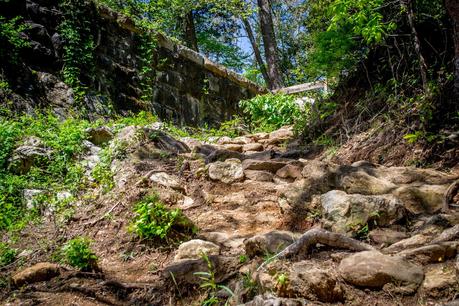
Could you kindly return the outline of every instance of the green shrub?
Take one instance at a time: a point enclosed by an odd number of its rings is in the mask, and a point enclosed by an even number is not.
[[[20,49],[30,46],[29,42],[20,34],[29,27],[22,21],[20,16],[15,17],[11,19],[8,19],[0,15],[0,42],[1,46],[0,51],[0,59],[12,63],[18,63],[18,53]]]
[[[179,209],[170,210],[163,205],[160,201],[158,195],[148,196],[134,206],[134,213],[135,215],[133,220],[129,227],[129,231],[134,232],[140,239],[153,239],[155,238],[166,239],[174,232],[179,233],[180,228],[186,231],[194,232],[194,228],[190,221],[185,217]]]
[[[36,114],[32,116],[24,116],[14,119],[0,118],[0,229],[19,230],[29,221],[36,216],[36,211],[26,211],[23,203],[22,194],[23,189],[35,189],[46,190],[51,195],[56,192],[63,190],[75,192],[81,188],[84,169],[78,162],[78,157],[86,150],[82,142],[88,137],[85,131],[90,125],[88,121],[74,119],[60,120],[57,116],[49,114]],[[8,169],[8,161],[15,147],[30,136],[39,137],[44,145],[51,150],[50,158],[37,160],[35,165],[26,174],[18,174]]]
[[[9,247],[8,244],[0,242],[0,267],[3,267],[12,263],[15,259],[16,258],[17,252],[16,250]]]
[[[240,101],[240,106],[244,114],[246,119],[256,130],[265,131],[271,131],[279,128],[283,126],[293,124],[303,116],[305,115],[301,108],[295,101],[295,97],[290,95],[278,94],[269,94],[265,95],[257,96],[249,100]]]
[[[62,249],[63,261],[73,267],[80,269],[84,271],[88,271],[97,269],[97,262],[98,258],[90,247],[91,240],[81,237],[77,237],[67,242]]]

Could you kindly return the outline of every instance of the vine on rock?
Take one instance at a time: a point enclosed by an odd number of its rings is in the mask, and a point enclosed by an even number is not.
[[[64,63],[62,71],[64,82],[74,90],[74,95],[77,105],[83,102],[87,87],[83,81],[83,72],[94,67],[94,56],[93,52],[95,48],[94,38],[91,32],[91,22],[90,18],[91,14],[88,14],[88,10],[91,6],[85,1],[65,0],[60,0],[60,7],[64,13],[64,18],[59,27],[59,32],[64,40],[64,50],[63,61]]]

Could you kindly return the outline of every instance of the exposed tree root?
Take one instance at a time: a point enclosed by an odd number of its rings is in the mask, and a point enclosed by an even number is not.
[[[459,194],[459,180],[456,180],[455,182],[450,185],[450,186],[447,190],[444,197],[444,205],[443,209],[446,213],[450,208],[450,207],[459,208],[459,205],[457,204],[453,204],[453,199],[458,192]]]
[[[268,263],[277,258],[285,258],[300,254],[306,254],[311,247],[319,243],[325,245],[336,248],[345,249],[353,251],[360,251],[373,250],[374,248],[367,244],[338,233],[334,233],[320,228],[314,228],[306,232],[296,241],[287,247],[282,251],[262,264],[257,270],[261,270]]]

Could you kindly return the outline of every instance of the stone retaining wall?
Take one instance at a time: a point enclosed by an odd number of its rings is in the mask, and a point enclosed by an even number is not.
[[[162,119],[190,125],[215,124],[231,118],[237,111],[238,101],[252,97],[266,90],[230,70],[175,42],[162,34],[150,34],[156,46],[149,63],[152,69],[147,79],[140,72],[146,60],[141,57],[140,45],[147,33],[135,26],[132,20],[105,7],[97,7],[92,3],[88,8],[91,32],[95,42],[94,59],[94,67],[89,67],[84,73],[83,82],[88,85],[84,105],[88,112],[89,117],[109,116],[114,113],[123,114],[145,110],[153,111]],[[9,83],[13,85],[16,95],[12,98],[18,110],[29,111],[38,107],[47,107],[64,116],[74,105],[72,90],[62,83],[61,72],[63,65],[63,41],[59,34],[58,27],[63,18],[56,0],[19,0],[14,3],[15,15],[21,15],[30,26],[26,33],[32,47],[22,52],[21,59],[24,69],[19,73],[16,68],[6,72]]]

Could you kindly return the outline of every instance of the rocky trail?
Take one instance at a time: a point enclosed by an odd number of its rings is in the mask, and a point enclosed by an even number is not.
[[[11,285],[2,301],[7,305],[199,305],[210,296],[202,287],[203,280],[199,272],[211,272],[217,285],[214,291],[221,304],[254,306],[277,305],[459,305],[459,174],[411,167],[387,167],[363,161],[347,165],[334,164],[322,158],[314,151],[297,145],[291,128],[286,127],[271,133],[260,133],[233,138],[223,137],[207,142],[189,138],[175,139],[162,130],[159,123],[146,127],[127,126],[115,135],[103,128],[93,130],[93,143],[89,143],[83,162],[89,173],[99,160],[100,145],[126,148],[112,163],[115,187],[106,194],[95,188],[82,194],[75,203],[76,213],[64,224],[51,214],[44,212],[44,222],[27,228],[17,247],[31,250],[19,255],[27,263],[22,267],[10,267]],[[168,208],[179,208],[197,229],[196,234],[184,234],[177,231],[177,237],[159,241],[140,240],[127,230],[133,215],[132,208],[137,202],[153,191]],[[99,271],[83,272],[52,263],[53,242],[63,242],[75,236],[88,236],[99,259]]]

